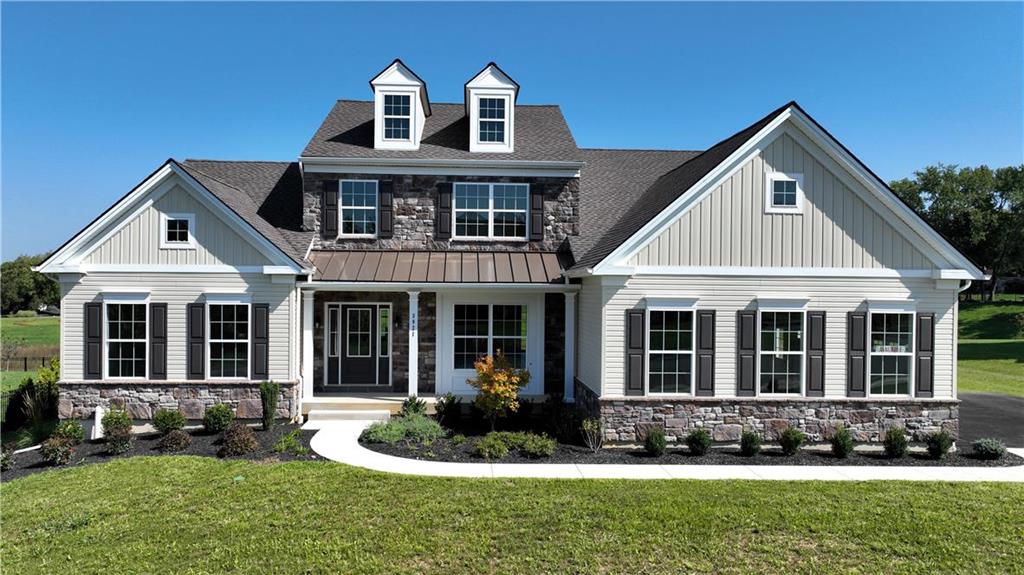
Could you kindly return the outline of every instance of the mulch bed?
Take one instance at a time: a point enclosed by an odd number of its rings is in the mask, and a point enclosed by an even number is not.
[[[688,453],[685,447],[671,448],[661,457],[650,456],[643,449],[623,448],[606,448],[594,453],[585,447],[559,443],[552,457],[533,459],[523,457],[512,451],[508,456],[494,462],[515,463],[631,464],[734,465],[800,465],[875,466],[969,467],[1004,467],[1024,464],[1024,458],[1008,453],[998,460],[983,460],[970,455],[952,451],[940,460],[933,460],[925,453],[913,452],[902,458],[890,459],[880,452],[857,452],[844,459],[833,456],[830,451],[805,449],[793,456],[785,457],[777,447],[765,447],[760,454],[750,457],[741,456],[737,447],[714,448],[704,456],[696,456]],[[449,438],[438,440],[427,446],[402,441],[394,445],[361,443],[367,449],[393,456],[419,460],[480,463],[485,461],[473,454],[477,437],[470,437],[458,446]]]
[[[217,457],[221,438],[220,434],[206,434],[200,429],[186,429],[192,437],[191,445],[185,450],[174,452],[162,452],[157,447],[160,437],[157,433],[136,436],[133,446],[128,452],[116,455],[108,454],[106,443],[101,440],[93,442],[87,441],[76,447],[74,456],[69,464],[64,466],[53,466],[44,461],[38,449],[13,456],[13,464],[10,470],[2,472],[2,481],[11,480],[31,474],[69,467],[109,461],[114,459],[138,456],[187,455],[210,457]],[[260,426],[252,427],[260,445],[259,450],[246,455],[226,459],[253,460],[271,463],[302,460],[324,460],[310,450],[307,455],[296,455],[289,453],[277,453],[272,449],[278,439],[300,427],[293,424],[278,424],[266,432]],[[305,448],[309,449],[309,442],[316,431],[300,431],[298,438]]]

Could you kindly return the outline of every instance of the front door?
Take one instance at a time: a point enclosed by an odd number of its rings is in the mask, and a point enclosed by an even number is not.
[[[340,309],[341,331],[340,369],[342,385],[378,385],[377,320],[376,322],[377,306],[371,305],[342,305]]]

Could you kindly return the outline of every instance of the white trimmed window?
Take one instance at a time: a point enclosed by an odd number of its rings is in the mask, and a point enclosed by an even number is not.
[[[759,395],[801,395],[803,388],[803,373],[805,346],[804,339],[804,311],[760,311],[759,328]]]
[[[367,180],[342,180],[340,184],[340,208],[339,212],[341,236],[356,237],[374,237],[377,232],[377,213],[378,185],[377,181]]]
[[[871,395],[910,395],[914,347],[914,314],[903,312],[870,312],[871,323],[869,377]]]
[[[521,368],[526,367],[527,339],[527,305],[471,304],[456,304],[454,308],[454,369],[473,369],[475,361],[486,355],[496,355],[500,350],[512,367]]]
[[[384,121],[384,140],[410,141],[411,114],[411,95],[405,94],[385,94],[383,115]]]
[[[391,341],[390,337],[390,306],[380,305],[378,313],[378,317],[379,327],[378,331],[379,337],[379,344],[378,349],[380,357],[386,357],[390,356]]]
[[[246,303],[208,303],[208,373],[210,378],[222,378],[249,379],[250,335],[250,305]]]
[[[770,213],[802,213],[804,201],[803,180],[803,174],[772,172],[767,174],[765,190],[765,212]]]
[[[195,214],[177,213],[172,214],[168,213],[161,216],[161,232],[160,247],[166,249],[189,249],[195,247],[194,235],[195,223]]]
[[[527,240],[527,229],[529,194],[529,184],[483,184],[455,183],[454,188],[454,238],[475,238],[505,240]]]
[[[507,119],[506,108],[506,99],[501,97],[480,97],[479,102],[479,120],[478,141],[482,143],[504,143],[507,131],[506,126]]]
[[[693,394],[693,384],[695,332],[694,315],[693,310],[665,309],[648,309],[648,343],[647,347],[648,377],[648,394]]]
[[[129,378],[147,378],[147,354],[148,342],[147,319],[147,303],[126,303],[112,302],[104,304],[106,319],[106,377],[114,379]]]

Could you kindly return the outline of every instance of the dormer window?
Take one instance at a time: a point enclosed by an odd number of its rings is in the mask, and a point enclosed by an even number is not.
[[[465,99],[466,113],[469,119],[469,134],[470,152],[479,153],[510,153],[514,152],[515,126],[515,104],[519,88],[518,84],[492,62],[486,66],[465,85]]]
[[[406,141],[410,140],[411,104],[411,95],[384,94],[384,139]]]
[[[505,143],[505,132],[506,114],[505,99],[501,98],[480,98],[479,107],[479,113],[480,117],[479,126],[479,141],[484,142]]]

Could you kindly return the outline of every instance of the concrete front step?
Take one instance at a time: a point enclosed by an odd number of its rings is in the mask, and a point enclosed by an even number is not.
[[[315,411],[386,411],[393,415],[398,413],[406,397],[399,395],[390,396],[382,395],[368,396],[315,397],[303,399],[303,414]],[[427,404],[427,410],[428,414],[434,413],[434,396],[421,397]]]
[[[315,421],[319,422],[330,421],[351,421],[355,420],[368,421],[385,421],[389,419],[391,415],[391,411],[383,409],[314,409],[308,412],[308,421]]]

